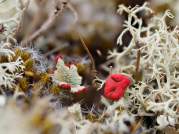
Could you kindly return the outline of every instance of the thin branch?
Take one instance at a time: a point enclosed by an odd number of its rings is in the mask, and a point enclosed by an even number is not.
[[[95,71],[96,74],[96,71],[95,62],[93,57],[87,46],[84,41],[83,37],[78,33],[80,40],[84,49],[85,49],[89,56],[91,61],[92,66],[92,70]]]
[[[25,37],[23,38],[27,39],[27,37],[29,37],[40,25],[41,27],[41,24],[45,21],[48,16],[48,14],[46,10],[46,8],[43,8],[46,6],[47,2],[46,0],[45,1],[43,0],[35,0],[36,5],[37,7],[37,11],[33,16],[31,22],[32,23],[28,26],[27,31],[25,34]]]
[[[78,35],[83,47],[87,53],[91,61],[92,66],[92,70],[94,74],[93,76],[96,77],[97,70],[96,69],[95,65],[95,61],[93,57],[86,44],[81,34],[77,32]],[[74,26],[73,27],[75,28],[77,24],[79,19],[78,14],[74,7],[72,7],[74,6],[69,3],[68,6],[69,9],[73,12],[75,20],[74,18]]]
[[[138,75],[140,71],[140,59],[141,53],[140,48],[137,52],[137,56],[136,65],[136,74]]]
[[[141,117],[141,118],[138,122],[138,123],[134,125],[136,126],[133,126],[131,134],[135,134],[140,127],[141,127],[141,122],[142,124],[143,117]]]
[[[64,48],[70,46],[67,44],[63,44],[61,45],[60,45],[52,50],[44,54],[45,58],[46,57],[53,54],[54,53]]]
[[[22,42],[22,46],[24,46],[30,42],[34,41],[35,40],[46,31],[50,28],[55,21],[56,19],[65,8],[67,7],[68,3],[64,1],[65,2],[57,1],[57,4],[55,5],[55,9],[54,11],[43,25],[29,37],[23,41]]]

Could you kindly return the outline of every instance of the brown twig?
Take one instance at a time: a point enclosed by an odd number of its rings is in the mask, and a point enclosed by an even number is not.
[[[56,2],[55,9],[54,11],[43,25],[29,37],[25,40],[23,41],[22,42],[22,46],[24,46],[29,43],[35,40],[36,39],[46,31],[50,28],[55,21],[56,19],[65,8],[66,8],[68,4],[66,1],[62,1],[58,0]]]
[[[137,77],[140,71],[140,59],[141,53],[140,49],[138,49],[137,54],[136,67],[136,73]]]
[[[143,116],[134,127],[133,125],[133,128],[131,134],[135,134],[137,130],[141,127],[141,123],[143,119]]]
[[[94,59],[86,44],[85,44],[85,42],[82,36],[78,33],[80,40],[81,41],[83,47],[88,54],[89,56],[91,61],[91,64],[92,64],[92,70],[95,71],[95,73],[96,73],[96,67],[95,67],[95,62]],[[95,75],[96,75],[96,74]]]
[[[46,6],[47,2],[46,0],[35,0],[35,3],[37,7],[37,11],[33,16],[31,19],[31,22],[27,29],[27,32],[25,34],[25,38],[23,39],[27,39],[27,37],[28,37],[38,28],[40,27],[38,26],[41,26],[43,22],[47,19],[48,15],[47,10],[46,12],[46,8],[43,8]]]
[[[135,81],[137,82],[141,80],[142,76],[142,74],[140,73],[142,73],[140,69],[140,60],[141,52],[139,48],[137,51],[136,63],[135,67],[136,65],[134,76]]]
[[[91,61],[93,74],[95,74],[92,76],[96,77],[96,76],[97,71],[95,65],[95,61],[93,57],[86,44],[81,34],[77,32],[78,35],[83,47],[87,53]],[[74,23],[73,27],[77,27],[76,26],[78,22],[78,17],[79,19],[78,14],[74,7],[69,3],[68,6],[69,9],[73,12],[74,16],[75,20],[74,18]]]

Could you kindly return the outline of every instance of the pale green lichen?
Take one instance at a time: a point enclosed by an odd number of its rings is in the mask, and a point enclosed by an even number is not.
[[[56,67],[57,69],[55,71],[53,76],[52,76],[54,81],[58,83],[56,84],[70,84],[71,86],[71,92],[74,93],[79,91],[85,88],[83,87],[85,86],[81,86],[82,82],[82,77],[78,74],[77,67],[73,64],[69,65],[69,67],[66,65],[65,65],[64,61],[60,58],[59,57]]]

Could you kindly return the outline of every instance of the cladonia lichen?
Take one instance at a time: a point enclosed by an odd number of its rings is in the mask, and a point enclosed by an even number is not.
[[[127,99],[131,104],[132,108],[130,108],[131,112],[135,111],[138,116],[142,115],[144,116],[149,114],[156,115],[157,113],[161,113],[159,115],[169,116],[172,118],[178,119],[179,115],[178,109],[179,107],[179,69],[179,39],[178,41],[179,34],[179,30],[177,26],[172,28],[167,24],[166,19],[168,18],[173,19],[174,17],[168,9],[163,16],[153,16],[145,27],[144,23],[144,19],[141,17],[139,17],[139,13],[147,14],[154,13],[151,9],[147,7],[146,3],[140,7],[128,8],[122,5],[119,6],[118,13],[126,12],[128,14],[128,18],[124,23],[124,30],[120,35],[117,40],[117,44],[123,45],[123,38],[125,33],[128,32],[130,33],[132,37],[130,42],[128,46],[123,48],[125,49],[121,52],[117,52],[117,50],[111,51],[109,57],[111,63],[114,63],[115,72],[122,73],[120,72],[126,73],[130,75],[134,75],[136,70],[136,57],[138,52],[140,51],[140,62],[139,66],[142,73],[140,74],[142,78],[141,81],[137,82],[127,91],[128,96]],[[179,122],[175,122],[173,123],[178,124]]]

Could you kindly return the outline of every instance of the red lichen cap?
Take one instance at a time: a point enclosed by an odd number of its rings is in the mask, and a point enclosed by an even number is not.
[[[130,86],[131,82],[130,78],[124,75],[120,74],[113,74],[109,76],[106,81],[104,91],[104,96],[109,99],[115,101],[119,100],[120,98],[124,96],[124,94],[128,86]]]
[[[72,85],[68,83],[60,83],[58,86],[62,89],[67,90],[71,90],[72,89]],[[82,88],[75,92],[71,92],[74,94],[79,94],[86,93],[88,89],[85,87]]]
[[[87,93],[88,89],[85,87],[76,92],[74,92],[74,94],[79,95],[79,94],[83,94]]]
[[[71,88],[71,84],[65,83],[61,84],[59,84],[59,86],[60,88],[70,90]]]
[[[59,59],[63,59],[63,56],[59,54],[57,55],[56,55],[54,59],[55,63],[57,63]]]

